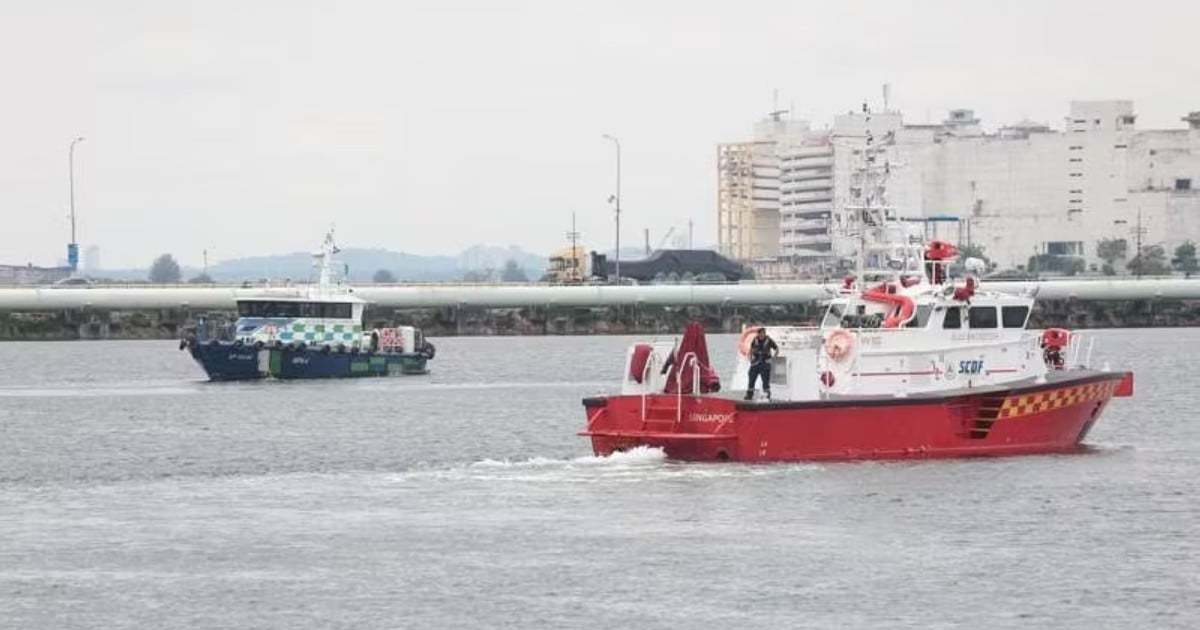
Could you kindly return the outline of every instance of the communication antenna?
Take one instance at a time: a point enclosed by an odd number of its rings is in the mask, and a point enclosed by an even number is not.
[[[579,236],[579,233],[576,229],[576,214],[573,210],[572,217],[571,230],[566,233],[566,237],[571,244],[570,257],[573,271],[578,272],[579,261],[577,254],[577,244]]]
[[[1142,258],[1142,243],[1143,237],[1148,230],[1142,225],[1142,211],[1139,207],[1136,227],[1132,231],[1136,239],[1136,250],[1135,258],[1138,262],[1135,272],[1135,276],[1138,280],[1141,278],[1144,265],[1144,261]]]
[[[767,115],[776,122],[780,121],[783,115],[789,113],[788,110],[780,110],[778,103],[778,89],[773,89],[773,100],[772,111]]]

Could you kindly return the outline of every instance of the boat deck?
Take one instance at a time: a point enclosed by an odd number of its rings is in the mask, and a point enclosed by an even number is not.
[[[834,395],[822,399],[797,401],[776,399],[769,401],[760,398],[752,401],[743,401],[744,392],[731,390],[705,395],[733,401],[738,409],[754,410],[810,408],[837,406],[894,406],[911,404],[915,405],[939,402],[949,398],[986,395],[990,394],[1029,393],[1059,388],[1067,384],[1083,384],[1128,378],[1131,373],[1080,369],[1050,371],[1042,382],[1032,378],[1013,381],[1004,384],[975,387],[962,387],[932,392],[913,393],[903,397],[883,395],[850,396]],[[598,406],[603,404],[605,397],[584,398],[585,406]]]
[[[738,408],[756,409],[773,408],[783,409],[807,407],[856,405],[863,406],[910,404],[926,404],[950,398],[1005,393],[1029,393],[1061,387],[1065,384],[1085,384],[1123,378],[1128,374],[1124,372],[1109,372],[1087,369],[1049,371],[1044,380],[1029,378],[1016,380],[1001,384],[973,387],[961,387],[930,392],[911,393],[904,397],[888,395],[863,395],[859,396],[831,395],[824,399],[799,401],[758,399],[751,401],[742,400],[743,392],[731,391],[715,394],[735,401]]]

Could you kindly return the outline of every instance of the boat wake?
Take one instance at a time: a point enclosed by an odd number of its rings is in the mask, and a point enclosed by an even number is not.
[[[641,446],[603,456],[583,456],[571,458],[534,457],[522,460],[481,460],[462,467],[444,471],[439,477],[450,480],[537,483],[637,483],[656,480],[689,479],[739,478],[786,474],[801,470],[808,471],[819,469],[817,465],[809,464],[770,466],[735,464],[701,464],[668,460],[662,449]]]
[[[174,381],[161,382],[137,383],[89,383],[81,385],[74,383],[66,383],[59,387],[51,386],[12,386],[0,387],[0,398],[60,398],[83,397],[134,396],[174,396],[200,393],[200,389],[193,384]]]
[[[663,449],[639,446],[629,450],[617,452],[606,456],[585,456],[569,459],[562,459],[535,457],[520,461],[485,459],[469,465],[473,469],[534,469],[550,467],[623,467],[660,466],[667,462]]]

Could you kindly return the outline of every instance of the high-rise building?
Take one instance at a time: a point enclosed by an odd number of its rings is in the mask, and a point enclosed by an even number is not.
[[[84,267],[90,274],[102,269],[101,264],[100,246],[93,245],[86,248],[84,252]]]
[[[846,254],[837,245],[839,210],[850,200],[851,174],[869,130],[874,144],[883,145],[891,168],[887,183],[887,201],[903,217],[932,220],[928,229],[939,237],[978,247],[1002,269],[1025,268],[1033,257],[1075,258],[1089,270],[1104,265],[1096,250],[1099,241],[1125,239],[1128,253],[1113,265],[1119,270],[1134,256],[1138,235],[1144,246],[1161,246],[1169,257],[1175,247],[1187,241],[1200,241],[1200,111],[1184,116],[1187,128],[1139,130],[1131,101],[1072,102],[1062,132],[1044,124],[1025,121],[988,133],[970,109],[953,110],[940,124],[906,125],[897,111],[869,114],[854,112],[836,117],[831,131],[816,133],[800,122],[766,121],[791,126],[773,134],[758,134],[759,169],[752,183],[763,191],[777,185],[776,196],[765,191],[754,211],[735,215],[721,226],[749,217],[759,238],[750,257],[733,247],[722,251],[735,258],[773,257],[802,269],[804,262],[831,260]],[[772,231],[771,219],[778,216],[776,250],[762,242]],[[719,182],[722,188],[730,173],[722,166]]]
[[[776,112],[755,125],[755,140],[748,142],[721,144],[718,149],[718,204],[719,246],[722,254],[744,260],[828,257],[831,253],[828,224],[832,206],[832,178],[833,156],[827,130],[812,130],[808,122],[784,118],[783,112]]]
[[[778,180],[778,168],[775,163],[773,143],[752,141],[719,145],[718,151],[718,248],[722,254],[740,260],[748,260],[777,256],[779,247]]]

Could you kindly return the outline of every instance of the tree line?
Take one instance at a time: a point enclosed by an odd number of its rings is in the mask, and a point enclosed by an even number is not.
[[[1130,274],[1141,276],[1169,275],[1173,270],[1189,277],[1200,268],[1195,242],[1188,241],[1174,248],[1173,257],[1168,260],[1165,248],[1160,245],[1147,245],[1131,257],[1128,240],[1122,239],[1101,239],[1096,245],[1096,254],[1103,262],[1100,271],[1105,275],[1116,275],[1120,265]],[[1030,273],[1060,273],[1064,275],[1076,275],[1086,272],[1086,267],[1082,257],[1044,253],[1030,256],[1025,269]],[[492,282],[529,282],[527,271],[514,260],[508,259],[502,269],[487,267],[466,271],[461,279],[465,282],[487,283]],[[182,281],[182,272],[179,264],[171,254],[162,254],[153,261],[148,274],[149,282],[157,284],[174,284]],[[967,258],[978,258],[985,261],[990,272],[997,267],[989,259],[980,245],[964,245],[960,250],[959,265]],[[390,284],[399,281],[389,269],[378,269],[371,280],[377,284]],[[187,281],[191,283],[211,283],[212,279],[204,272]]]
[[[1162,276],[1177,272],[1189,277],[1199,269],[1196,244],[1189,240],[1175,248],[1173,257],[1168,259],[1166,249],[1161,245],[1147,245],[1131,255],[1128,240],[1121,238],[1100,239],[1096,244],[1096,255],[1103,263],[1099,270],[1103,275],[1116,276],[1122,268],[1129,274],[1140,276]],[[1087,272],[1085,260],[1080,256],[1043,253],[1029,257],[1024,270],[1030,274],[1051,273],[1073,276]],[[967,257],[979,258],[987,262],[989,271],[995,270],[996,265],[988,261],[983,248],[976,245],[960,247],[959,265]]]
[[[527,271],[514,260],[506,260],[504,267],[499,270],[489,267],[467,271],[462,278],[464,282],[529,282]],[[156,284],[174,284],[182,282],[182,270],[176,259],[169,252],[159,256],[152,262],[148,275],[149,282]],[[372,281],[377,284],[389,284],[399,282],[394,273],[387,269],[379,269],[373,274]],[[202,273],[188,280],[189,283],[212,283],[213,281],[207,274]]]

